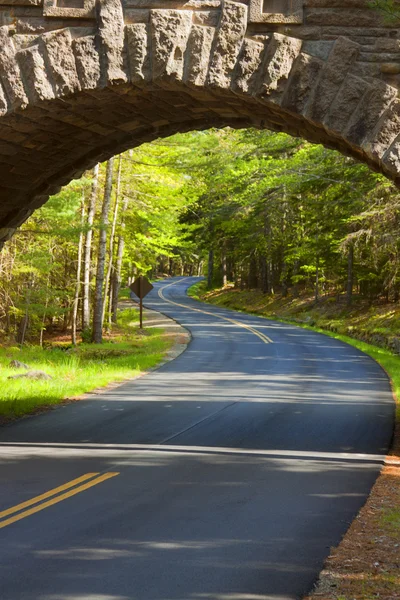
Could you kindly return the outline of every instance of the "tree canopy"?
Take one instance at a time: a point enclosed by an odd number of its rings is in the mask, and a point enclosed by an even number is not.
[[[314,291],[316,301],[326,293],[345,294],[349,303],[355,291],[371,300],[380,296],[397,302],[399,294],[399,193],[383,176],[372,172],[364,165],[340,154],[286,135],[267,131],[222,129],[182,134],[141,146],[88,173],[80,181],[74,181],[34,214],[0,253],[0,325],[5,335],[15,336],[19,342],[30,339],[43,341],[43,333],[58,329],[65,331],[75,326],[89,337],[94,313],[100,318],[100,330],[117,318],[116,306],[121,284],[128,285],[138,273],[150,276],[206,274],[211,287],[231,281],[242,287],[259,287],[266,293],[297,293],[303,287]]]

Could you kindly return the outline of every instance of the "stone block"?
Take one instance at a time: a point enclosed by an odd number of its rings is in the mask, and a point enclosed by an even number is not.
[[[354,114],[362,98],[370,87],[370,83],[349,73],[344,81],[323,122],[326,127],[333,131],[341,133],[345,131],[353,114]]]
[[[297,113],[302,114],[306,108],[319,75],[324,65],[323,61],[316,57],[301,53],[295,61],[291,75],[282,99],[281,106],[291,111]]]
[[[125,42],[125,27],[123,9],[121,0],[102,0],[98,5],[98,33],[101,47],[101,51],[104,67],[104,81],[105,85],[126,83],[128,79],[126,71],[125,50],[124,46]]]
[[[212,45],[216,31],[214,27],[209,27],[197,25],[193,25],[189,37],[187,51],[185,58],[184,81],[197,86],[203,86],[206,82],[210,60]]]
[[[129,64],[130,78],[133,83],[138,84],[151,80],[151,67],[150,44],[149,25],[142,23],[126,25],[126,40],[128,52],[128,60]]]
[[[364,146],[368,155],[373,159],[381,160],[388,149],[400,134],[400,100],[395,99],[387,110],[382,116],[367,142]]]
[[[243,43],[237,63],[232,85],[232,89],[239,92],[252,94],[252,93],[257,91],[257,86],[259,75],[259,71],[260,67],[263,63],[263,58],[266,48],[266,43],[263,43],[249,39],[245,39]]]
[[[351,119],[348,127],[344,133],[345,137],[352,143],[360,147],[366,139],[371,134],[379,120],[397,95],[397,90],[383,82],[377,80],[372,85],[370,89],[366,92]]]
[[[189,37],[192,21],[192,13],[188,11],[166,10],[168,11],[152,10],[150,15],[152,48],[152,72],[153,80],[168,78],[175,80],[181,80],[183,76],[184,62],[184,58]]]
[[[53,88],[48,78],[43,55],[38,45],[34,45],[20,51],[18,54],[19,63],[21,67],[26,85],[29,98],[31,102],[38,102],[41,100],[50,100],[55,97]]]
[[[82,89],[95,89],[99,87],[101,82],[101,72],[100,57],[97,48],[95,36],[85,36],[85,37],[74,39],[72,45],[75,58],[78,76],[80,83]]]
[[[231,84],[231,79],[247,28],[247,6],[226,0],[223,5],[219,26],[217,30],[212,57],[210,63],[208,82],[213,87],[225,89],[229,88]]]
[[[56,97],[72,94],[80,89],[74,54],[72,48],[72,36],[68,29],[61,30],[45,34],[40,38],[46,54],[50,72],[47,75],[48,79],[52,82]]]
[[[314,89],[313,95],[307,110],[307,116],[314,121],[319,122],[323,120],[336,96],[351,67],[356,60],[359,53],[359,45],[345,38],[339,38],[336,42],[327,60]]]
[[[262,69],[261,79],[257,94],[275,102],[279,103],[287,85],[287,82],[295,60],[301,52],[302,46],[302,41],[296,38],[291,38],[280,34],[274,33],[266,51]]]
[[[9,36],[9,32],[8,27],[0,27],[0,76],[3,86],[11,105],[11,109],[26,106],[29,102],[24,87],[21,76],[20,68],[16,59],[16,51],[12,40]]]

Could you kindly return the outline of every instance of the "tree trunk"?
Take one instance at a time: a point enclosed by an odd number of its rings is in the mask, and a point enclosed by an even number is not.
[[[108,320],[109,328],[111,325],[111,316],[112,294],[111,276],[113,269],[113,255],[114,245],[116,226],[118,214],[120,194],[121,175],[122,163],[122,154],[119,157],[116,192],[112,224],[109,243],[109,259],[106,278],[105,279],[104,301],[103,304],[102,321],[104,322],[105,311],[106,307],[106,302],[109,295],[109,291],[110,289],[109,308],[109,315]]]
[[[123,256],[125,244],[124,233],[125,226],[124,217],[124,213],[126,212],[128,204],[128,198],[125,198],[122,205],[121,218],[121,230],[118,241],[116,261],[113,280],[111,310],[113,323],[117,323],[118,301],[119,293],[122,279],[121,278]]]
[[[353,275],[354,253],[354,246],[352,242],[349,246],[348,251],[347,285],[346,294],[346,301],[348,307],[352,304],[353,286]]]
[[[293,291],[293,296],[298,298],[299,294],[299,285],[297,279],[297,276],[299,272],[299,259],[295,259],[293,267],[293,278],[296,278],[294,282]]]
[[[17,343],[22,346],[24,344],[26,333],[28,327],[29,321],[29,316],[28,307],[26,307],[26,311],[24,316],[20,322],[18,329],[17,336]]]
[[[208,269],[207,284],[207,288],[210,289],[212,288],[213,279],[214,261],[214,251],[212,248],[209,252],[208,261]]]
[[[262,255],[260,259],[261,280],[261,287],[263,294],[266,294],[268,291],[267,265],[267,261],[265,255]]]
[[[107,236],[107,229],[109,222],[109,212],[110,208],[112,187],[113,167],[114,159],[112,158],[107,162],[106,177],[102,209],[100,228],[98,252],[95,291],[95,299],[93,321],[93,326],[92,341],[95,343],[101,343],[103,330],[103,305],[104,301],[103,290],[105,267]]]
[[[264,210],[264,236],[266,243],[267,250],[266,263],[266,274],[265,272],[267,294],[273,294],[272,279],[272,265],[271,261],[272,245],[272,233],[269,215],[267,205],[265,205]]]
[[[315,303],[318,303],[319,299],[319,256],[317,253],[316,260],[316,265],[315,284]]]
[[[224,252],[222,256],[222,283],[224,287],[227,285],[227,260],[225,252]]]
[[[63,323],[62,330],[65,334],[68,328],[69,320],[70,298],[71,297],[67,296],[63,303],[64,311],[63,319]],[[64,273],[64,289],[68,289],[68,283],[70,267],[70,262],[67,250],[65,252]]]
[[[76,284],[74,301],[73,305],[72,320],[72,329],[71,340],[73,345],[76,345],[77,341],[76,337],[77,329],[77,325],[78,309],[81,284],[82,259],[83,243],[83,229],[85,214],[85,199],[83,194],[81,209],[81,224],[82,228],[80,233],[78,247],[77,265],[76,276]]]
[[[93,233],[93,224],[97,197],[99,166],[97,163],[93,170],[93,177],[87,217],[87,226],[88,228],[85,239],[85,241],[83,275],[83,293],[82,316],[82,326],[84,330],[90,327],[90,282],[91,252]]]
[[[254,251],[250,258],[249,266],[248,283],[248,287],[251,289],[256,289],[257,287],[257,280],[258,282],[257,273],[257,263]]]

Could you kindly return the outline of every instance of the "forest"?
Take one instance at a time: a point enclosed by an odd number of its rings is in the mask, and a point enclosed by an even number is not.
[[[296,296],[306,293],[312,295],[315,304],[328,295],[350,306],[356,297],[371,303],[379,301],[398,303],[400,291],[399,255],[400,195],[392,183],[354,160],[329,150],[283,134],[266,131],[224,129],[180,134],[139,147],[97,166],[80,180],[74,181],[53,197],[26,222],[6,245],[0,256],[0,334],[3,339],[43,344],[55,330],[70,334],[74,345],[78,340],[99,342],[118,317],[117,304],[122,291],[139,273],[154,278],[172,275],[206,275],[208,288],[230,283],[242,289],[259,289],[266,295]]]

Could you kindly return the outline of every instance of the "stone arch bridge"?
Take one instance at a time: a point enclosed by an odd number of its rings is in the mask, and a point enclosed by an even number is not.
[[[96,163],[145,141],[177,132],[220,126],[270,128],[320,143],[358,158],[400,183],[400,103],[397,97],[400,84],[400,28],[387,26],[364,0],[123,0],[0,0],[0,244],[60,187]]]

